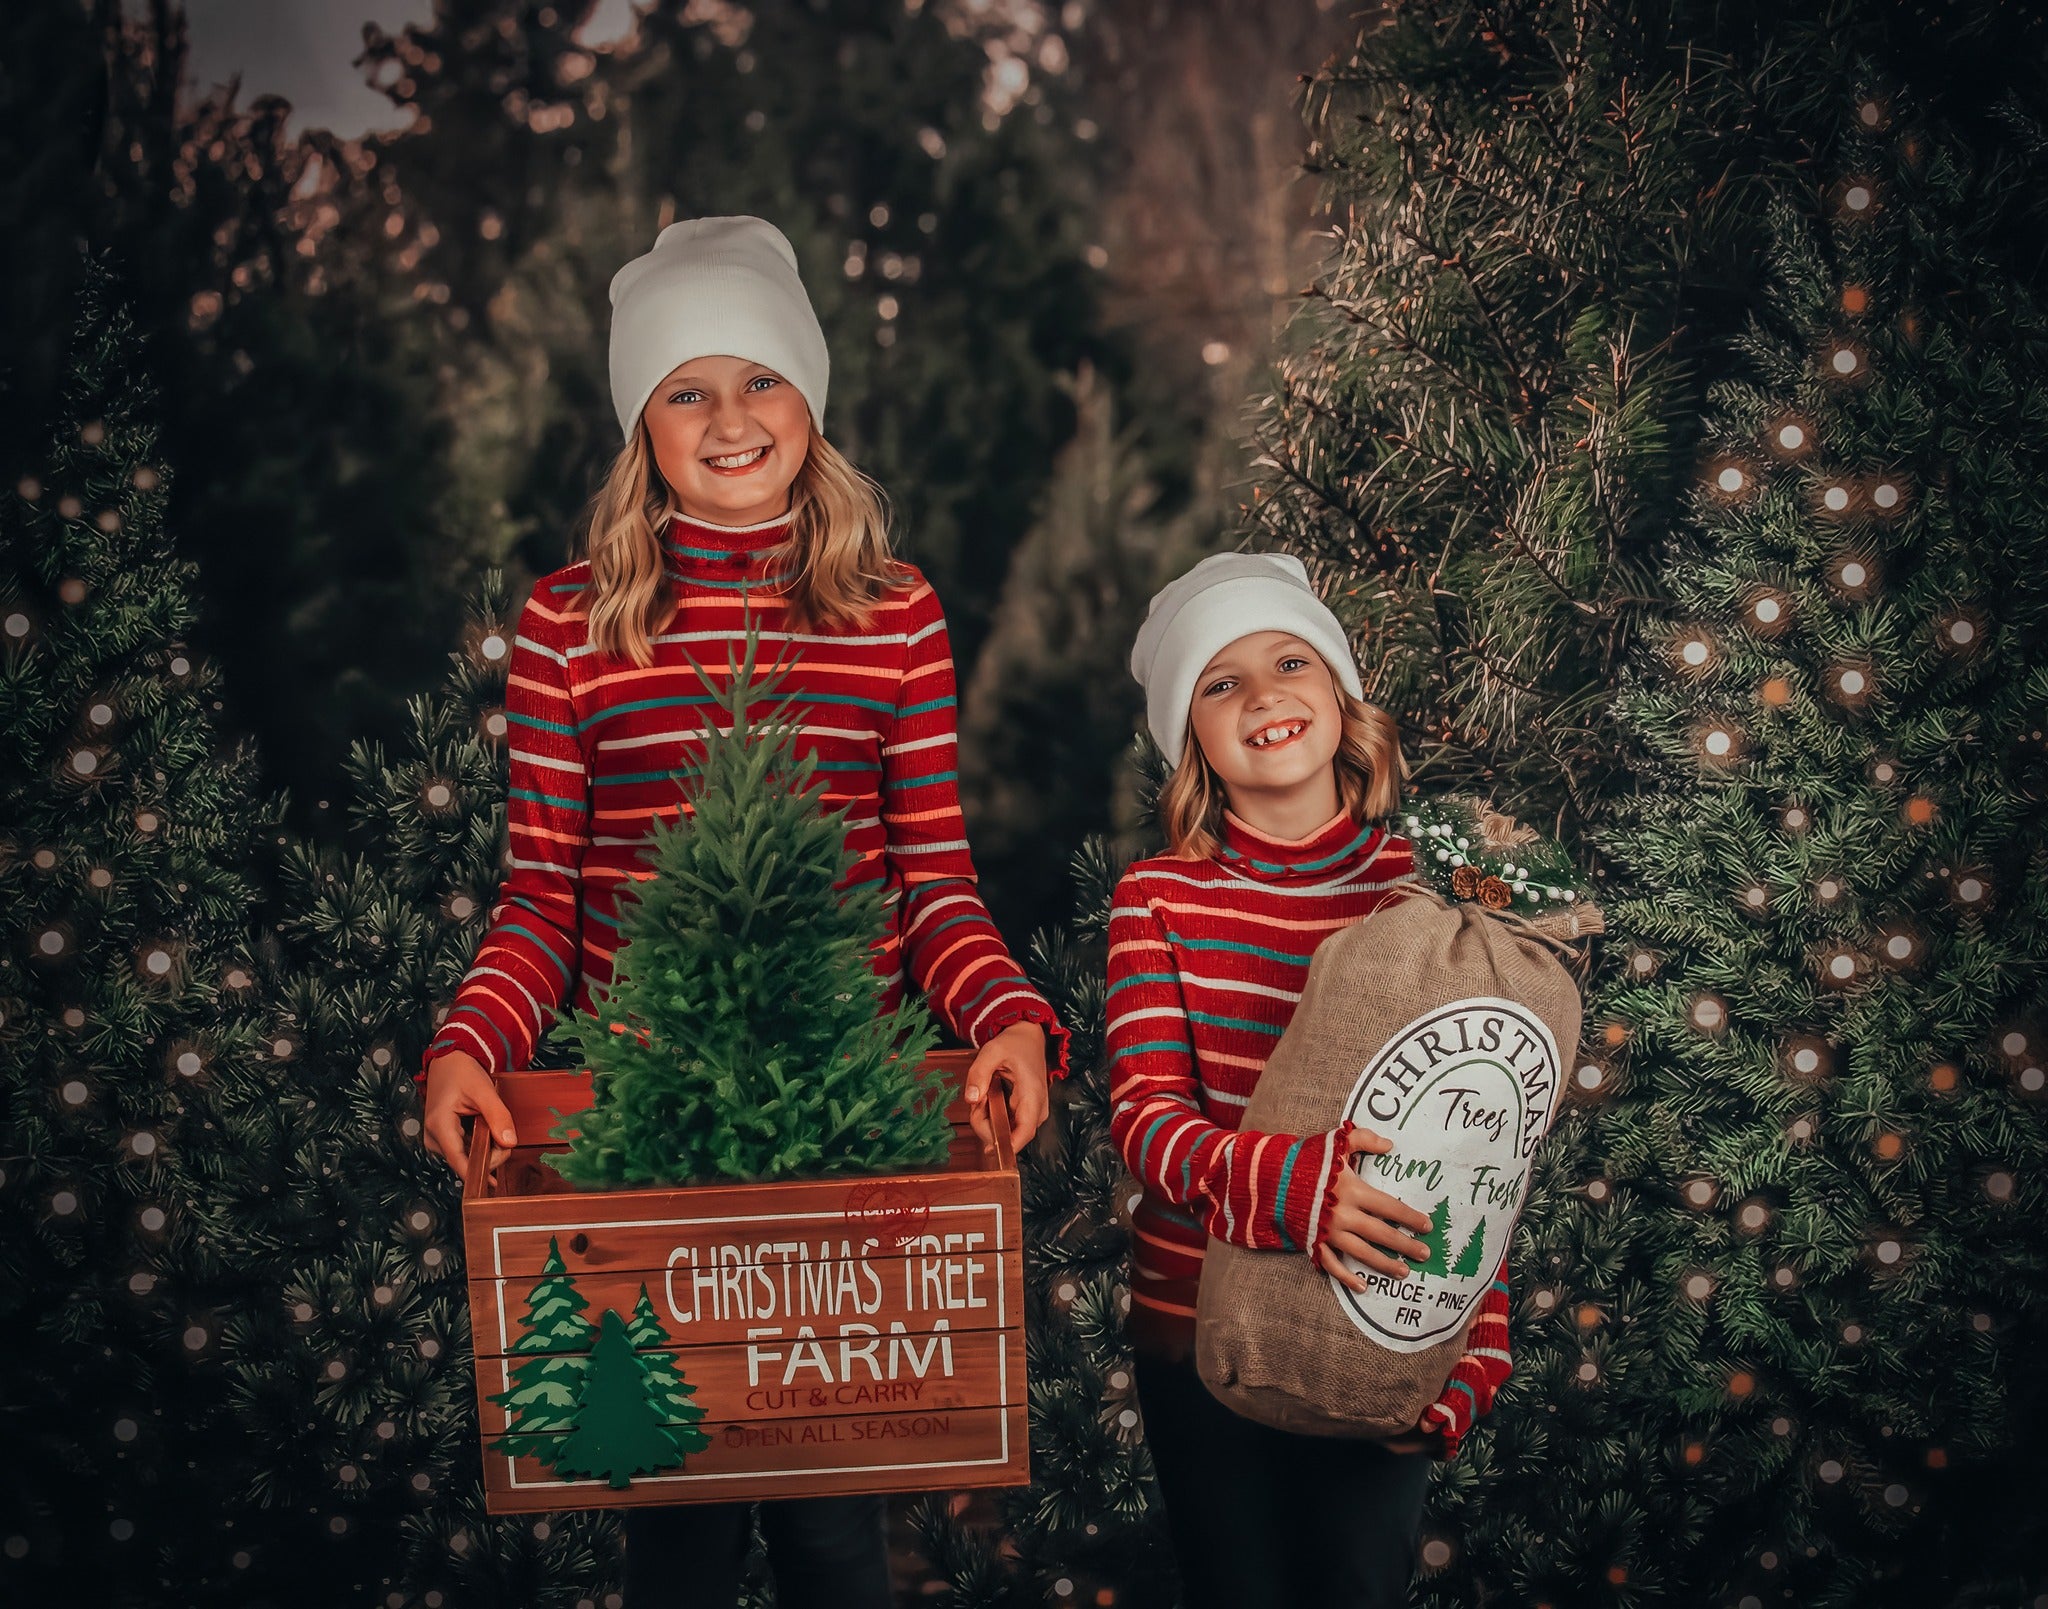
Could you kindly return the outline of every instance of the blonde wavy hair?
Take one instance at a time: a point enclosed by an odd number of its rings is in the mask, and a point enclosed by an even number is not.
[[[813,428],[805,458],[792,486],[789,538],[776,554],[777,567],[794,571],[784,593],[794,627],[801,628],[865,626],[884,590],[903,579],[904,568],[891,552],[887,494]],[[614,460],[592,503],[581,546],[590,563],[591,583],[586,599],[591,644],[598,652],[625,657],[643,669],[653,662],[652,638],[671,619],[676,601],[664,567],[660,529],[673,504],[669,487],[661,477],[644,423],[640,423]]]
[[[1405,770],[1395,723],[1382,709],[1352,695],[1339,684],[1335,689],[1340,704],[1342,728],[1334,765],[1341,806],[1355,820],[1363,824],[1390,815],[1398,803]],[[1160,792],[1155,809],[1171,854],[1186,859],[1212,858],[1222,849],[1227,796],[1222,782],[1198,742],[1190,720],[1180,764]]]

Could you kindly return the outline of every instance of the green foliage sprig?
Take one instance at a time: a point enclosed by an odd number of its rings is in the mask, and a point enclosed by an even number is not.
[[[1558,843],[1469,797],[1450,795],[1416,800],[1400,820],[1415,849],[1415,866],[1447,900],[1474,900],[1491,909],[1509,910],[1526,917],[1574,906],[1587,918],[1596,917],[1581,873]]]

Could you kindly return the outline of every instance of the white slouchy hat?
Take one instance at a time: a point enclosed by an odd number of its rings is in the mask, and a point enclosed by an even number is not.
[[[1130,656],[1131,671],[1146,691],[1148,729],[1171,765],[1180,764],[1196,680],[1210,659],[1230,643],[1260,631],[1283,631],[1303,639],[1319,652],[1345,689],[1356,698],[1363,696],[1357,665],[1341,623],[1313,591],[1301,560],[1285,554],[1227,553],[1208,557],[1154,595]]]
[[[660,231],[652,249],[622,266],[611,280],[610,383],[619,422],[628,439],[653,389],[676,367],[699,356],[726,355],[761,364],[777,372],[805,398],[817,429],[822,431],[830,360],[823,332],[800,279],[794,249],[779,229],[759,217],[700,217],[677,222]]]

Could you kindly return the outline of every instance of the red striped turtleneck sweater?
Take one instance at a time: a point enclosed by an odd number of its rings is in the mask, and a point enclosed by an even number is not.
[[[1110,1059],[1113,1137],[1143,1191],[1134,1219],[1132,1337],[1140,1347],[1182,1356],[1192,1348],[1197,1287],[1208,1237],[1251,1248],[1314,1254],[1333,1195],[1345,1130],[1306,1136],[1239,1131],[1239,1121],[1267,1059],[1301,997],[1312,952],[1324,936],[1372,912],[1413,869],[1409,843],[1341,814],[1302,841],[1274,840],[1226,812],[1222,851],[1212,859],[1147,858],[1132,864],[1116,888],[1109,932],[1107,1053]],[[1419,1424],[1447,1458],[1509,1374],[1505,1261],[1467,1331],[1467,1350]]]
[[[929,584],[909,565],[863,627],[793,631],[785,615],[787,518],[750,528],[709,527],[672,519],[663,530],[665,562],[678,604],[645,670],[590,646],[585,600],[590,566],[578,561],[539,580],[521,615],[509,670],[508,873],[481,945],[424,1060],[460,1049],[495,1074],[529,1065],[538,1038],[566,1001],[588,1010],[594,988],[608,982],[619,941],[617,906],[623,885],[647,877],[641,854],[653,821],[687,811],[676,779],[700,759],[707,694],[685,653],[716,679],[738,658],[749,614],[759,624],[763,665],[782,654],[795,662],[778,692],[795,700],[802,750],[816,752],[827,807],[848,806],[848,839],[857,861],[846,881],[880,883],[890,930],[874,956],[892,1008],[908,975],[950,1031],[976,1047],[1020,1020],[1045,1026],[1050,1072],[1065,1072],[1066,1033],[1010,954],[978,895],[957,795],[955,674],[941,605]]]

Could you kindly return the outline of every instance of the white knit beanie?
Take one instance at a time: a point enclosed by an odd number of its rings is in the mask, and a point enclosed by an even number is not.
[[[679,365],[701,356],[727,355],[772,368],[802,394],[821,432],[829,377],[829,354],[821,327],[802,284],[794,251],[783,233],[760,217],[696,217],[662,229],[650,251],[624,264],[611,280],[610,382],[620,426],[628,439],[655,386]]]
[[[1146,691],[1148,729],[1171,765],[1180,764],[1197,677],[1211,658],[1230,643],[1264,630],[1289,632],[1315,647],[1350,695],[1363,697],[1357,666],[1341,623],[1315,593],[1299,558],[1269,553],[1226,553],[1208,557],[1154,595],[1131,654],[1130,670]]]

